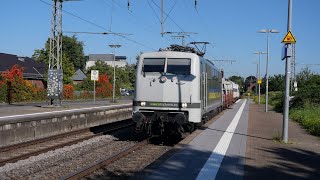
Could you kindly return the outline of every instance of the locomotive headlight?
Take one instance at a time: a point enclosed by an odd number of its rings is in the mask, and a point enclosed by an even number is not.
[[[187,107],[187,103],[182,103],[182,108],[186,108]]]
[[[176,77],[174,77],[170,80],[173,82],[178,78]]]
[[[167,77],[163,76],[161,76],[160,81],[163,83],[167,81]]]
[[[145,106],[146,104],[146,102],[141,102],[140,104],[141,106]]]

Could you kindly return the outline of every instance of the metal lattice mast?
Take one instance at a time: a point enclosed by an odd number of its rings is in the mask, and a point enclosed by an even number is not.
[[[57,42],[58,46],[57,47],[57,69],[62,69],[62,0],[59,0],[58,5],[58,20],[57,31],[58,35],[57,37],[58,41]]]
[[[47,95],[50,100],[50,105],[53,105],[55,100],[55,105],[61,105],[62,94],[63,88],[63,80],[62,57],[62,4],[63,0],[53,0],[53,5],[51,25],[50,44],[49,64],[48,75],[48,80]]]
[[[62,0],[54,0],[53,3],[52,18],[51,23],[51,27],[50,46],[49,65],[49,69],[62,69]]]

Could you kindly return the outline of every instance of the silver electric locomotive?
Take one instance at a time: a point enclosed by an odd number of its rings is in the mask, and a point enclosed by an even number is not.
[[[213,63],[207,60],[195,53],[189,52],[181,52],[165,50],[164,51],[145,53],[141,54],[138,62],[136,76],[135,96],[133,102],[133,113],[132,118],[136,125],[137,130],[145,129],[149,134],[158,135],[180,133],[187,131],[193,131],[195,124],[202,123],[207,116],[213,112],[219,110],[222,106],[222,85],[221,72],[215,67]]]

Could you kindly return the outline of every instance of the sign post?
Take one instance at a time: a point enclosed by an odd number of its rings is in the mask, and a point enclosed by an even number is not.
[[[282,42],[283,43],[285,44],[284,49],[283,59],[286,59],[285,76],[285,93],[284,104],[283,123],[282,138],[284,143],[288,143],[288,127],[289,109],[289,102],[290,96],[289,98],[290,82],[290,60],[292,52],[292,51],[291,47],[293,43],[296,43],[296,41],[292,33],[291,32],[291,26],[292,6],[292,0],[288,0],[288,16],[287,31],[288,31]]]
[[[94,104],[95,102],[95,97],[96,93],[95,89],[95,80],[96,82],[99,78],[99,71],[97,70],[91,70],[91,80],[93,80],[94,82]]]

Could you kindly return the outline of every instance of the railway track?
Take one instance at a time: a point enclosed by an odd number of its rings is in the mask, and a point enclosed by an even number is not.
[[[12,163],[21,160],[53,150],[67,146],[98,136],[124,128],[134,125],[130,120],[126,120],[115,123],[109,124],[102,126],[92,128],[88,128],[76,131],[71,132],[43,138],[31,141],[21,143],[13,145],[0,148],[0,167],[8,163]]]
[[[104,158],[99,161],[89,165],[73,173],[59,179],[66,180],[72,180],[79,179],[88,175],[97,170],[114,162],[130,154],[136,150],[141,148],[147,145],[149,141],[145,140],[143,141],[138,143],[115,154],[109,157]]]
[[[144,176],[149,173],[150,169],[154,168],[160,164],[165,160],[169,158],[176,152],[181,149],[187,144],[203,130],[197,130],[190,134],[183,137],[181,141],[173,145],[157,145],[148,143],[149,140],[145,140],[134,145],[130,147],[117,152],[114,155],[106,157],[98,161],[65,176],[58,179],[70,180],[84,178],[87,179],[116,179],[120,177],[125,178],[134,177],[138,179],[143,179]],[[206,128],[217,118],[215,117],[201,127]]]

